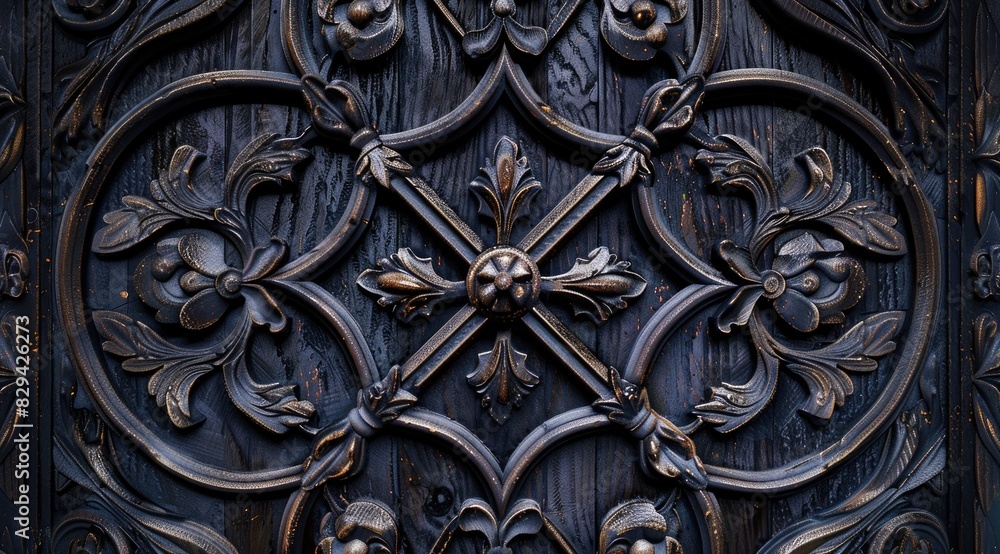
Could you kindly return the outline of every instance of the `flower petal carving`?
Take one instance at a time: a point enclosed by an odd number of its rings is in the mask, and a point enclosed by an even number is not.
[[[385,424],[398,418],[402,411],[414,405],[417,399],[409,392],[400,388],[401,374],[398,366],[393,366],[383,380],[359,392],[357,406],[350,411],[346,417],[325,427],[315,440],[312,453],[304,465],[301,488],[305,490],[312,490],[328,481],[343,480],[356,475],[362,468],[365,459],[366,445],[365,440],[375,435]]]
[[[626,429],[632,437],[640,441],[640,463],[646,475],[679,482],[688,487],[700,490],[708,486],[707,472],[696,453],[694,442],[671,422],[651,409],[647,391],[623,379],[618,371],[612,368],[609,381],[614,397],[604,398],[594,403],[594,408],[606,414],[608,419]]]
[[[505,423],[509,417],[512,409],[520,406],[522,400],[540,381],[539,376],[529,370],[526,364],[527,356],[513,348],[511,344],[511,334],[509,330],[498,332],[493,349],[479,354],[479,364],[476,370],[467,376],[468,383],[475,388],[481,397],[482,405],[489,410],[490,415],[500,424]]]
[[[379,297],[377,303],[383,307],[391,307],[397,318],[408,323],[419,317],[429,317],[440,303],[465,296],[465,283],[445,280],[436,274],[430,258],[422,258],[416,255],[408,248],[404,248],[387,258],[377,261],[378,269],[366,269],[357,279],[358,286]]]
[[[591,251],[587,258],[579,258],[569,272],[555,276],[543,278],[544,284],[543,290],[553,295],[569,300],[573,306],[576,315],[585,315],[596,323],[601,323],[609,319],[614,313],[627,307],[627,301],[638,297],[645,290],[646,282],[640,275],[628,270],[630,263],[626,261],[621,261],[604,246]]]
[[[225,338],[206,348],[178,347],[165,340],[146,325],[121,314],[108,311],[99,311],[94,314],[95,325],[104,340],[103,349],[110,354],[123,358],[122,369],[132,373],[153,373],[148,384],[149,394],[155,397],[158,405],[165,408],[173,424],[182,428],[191,427],[204,419],[193,412],[190,401],[191,390],[198,379],[209,372],[220,368],[224,374],[227,390],[235,405],[258,424],[274,433],[283,433],[308,421],[315,411],[311,402],[296,399],[294,387],[275,384],[257,384],[250,375],[243,355],[251,323],[249,317],[244,317]]]
[[[493,160],[487,160],[486,165],[481,170],[482,176],[470,183],[470,188],[476,195],[480,202],[480,214],[493,217],[497,232],[497,244],[510,244],[511,234],[514,222],[523,215],[530,201],[541,188],[541,184],[532,177],[526,156],[520,156],[518,145],[508,137],[502,137],[495,148]]]

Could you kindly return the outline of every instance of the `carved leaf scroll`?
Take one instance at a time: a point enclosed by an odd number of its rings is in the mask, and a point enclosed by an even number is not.
[[[220,23],[242,5],[242,0],[152,0],[136,8],[110,36],[97,40],[89,47],[86,58],[60,71],[69,82],[54,116],[54,140],[55,144],[72,143],[78,140],[91,124],[101,132],[106,128],[110,101],[133,67],[135,60],[166,39],[175,38],[183,34]]]
[[[121,314],[108,311],[99,311],[94,313],[94,320],[99,332],[105,339],[103,346],[108,353],[123,358],[122,368],[129,373],[153,373],[148,384],[148,393],[156,398],[157,405],[165,407],[173,424],[182,428],[190,427],[204,420],[192,410],[190,397],[193,386],[201,377],[211,371],[220,370],[224,373],[226,386],[235,405],[258,424],[274,433],[284,433],[307,422],[316,410],[310,402],[296,399],[294,387],[275,384],[262,385],[252,379],[243,357],[250,325],[250,318],[244,317],[224,339],[208,347],[200,348],[184,348],[167,341],[146,325]]]
[[[575,315],[586,315],[597,324],[609,319],[614,313],[627,307],[627,301],[638,297],[645,290],[646,282],[640,275],[627,270],[631,264],[627,261],[621,261],[604,246],[591,251],[587,258],[578,258],[572,268],[567,272],[556,276],[544,277],[544,290],[553,295],[562,296],[572,304]]]
[[[735,385],[726,383],[712,388],[710,400],[696,407],[695,412],[707,423],[714,425],[718,431],[726,433],[737,429],[758,415],[774,396],[777,384],[777,373],[781,366],[805,381],[810,397],[799,409],[817,424],[825,423],[855,390],[849,373],[870,373],[878,368],[877,358],[891,353],[897,344],[892,340],[899,331],[904,320],[903,312],[884,312],[870,317],[854,326],[831,344],[812,350],[798,349],[783,345],[764,330],[759,320],[751,322],[751,335],[759,350],[756,370],[747,384]]]
[[[483,176],[471,182],[470,187],[480,201],[480,214],[494,218],[497,235],[496,245],[510,244],[514,222],[523,215],[531,200],[541,188],[541,184],[532,177],[526,157],[520,156],[518,145],[508,138],[504,136],[497,144],[492,161],[488,160],[482,171]]]
[[[378,269],[366,269],[357,279],[358,285],[367,291],[379,297],[377,303],[382,307],[392,307],[397,318],[408,323],[419,317],[429,317],[434,313],[440,304],[465,295],[466,288],[464,283],[445,280],[435,272],[431,258],[422,258],[413,253],[409,248],[402,248],[397,253],[377,261]]]

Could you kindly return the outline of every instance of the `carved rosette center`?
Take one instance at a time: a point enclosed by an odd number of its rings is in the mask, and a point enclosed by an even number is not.
[[[538,300],[541,288],[541,276],[536,264],[524,251],[508,246],[498,246],[485,251],[471,264],[466,280],[466,287],[470,303],[487,316],[502,319],[515,319],[527,312]]]

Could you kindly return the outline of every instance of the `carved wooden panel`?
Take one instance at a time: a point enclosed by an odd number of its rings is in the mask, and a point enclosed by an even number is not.
[[[1000,544],[1000,397],[998,164],[1000,24],[991,0],[8,0],[0,19],[0,173],[0,386],[3,552],[412,553],[479,552],[653,553],[978,552]]]

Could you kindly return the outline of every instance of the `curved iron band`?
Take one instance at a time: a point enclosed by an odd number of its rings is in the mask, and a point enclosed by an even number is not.
[[[387,427],[392,429],[418,433],[428,438],[453,448],[456,455],[467,457],[476,468],[487,489],[495,501],[502,499],[502,471],[498,462],[493,454],[471,430],[446,416],[421,408],[412,408],[403,413],[395,420],[389,423]]]
[[[415,433],[453,448],[456,455],[465,457],[472,461],[482,478],[487,489],[495,500],[500,498],[501,491],[500,470],[499,464],[493,455],[469,429],[449,418],[421,408],[409,409],[395,420],[389,423],[387,428],[399,431]],[[303,519],[311,510],[320,489],[307,491],[300,489],[289,498],[282,516],[279,534],[278,549],[281,554],[292,554],[302,551]]]
[[[488,115],[503,93],[517,104],[523,116],[541,132],[555,140],[602,153],[621,142],[626,137],[593,131],[572,122],[551,110],[531,86],[519,65],[512,60],[505,47],[491,65],[472,93],[457,107],[437,120],[413,129],[382,135],[383,144],[397,150],[409,150],[426,144],[443,145],[455,140],[467,132]]]
[[[99,356],[93,350],[87,325],[87,313],[82,299],[79,269],[88,243],[87,232],[93,220],[93,204],[118,159],[136,139],[153,126],[182,110],[198,104],[221,103],[235,98],[242,102],[249,96],[256,102],[302,106],[301,81],[284,74],[255,71],[223,71],[204,74],[179,80],[156,92],[126,114],[105,135],[89,158],[83,183],[70,199],[61,225],[56,258],[57,283],[56,297],[75,364],[91,395],[114,426],[127,436],[147,455],[163,468],[178,476],[212,489],[226,491],[270,491],[296,486],[300,480],[301,466],[259,471],[230,471],[192,460],[151,433],[135,432],[145,428],[143,422],[111,397],[112,385],[102,371],[87,371],[102,366]]]
[[[520,67],[503,47],[475,88],[459,106],[440,118],[414,129],[383,135],[382,139],[385,145],[397,150],[407,150],[427,144],[443,144],[454,140],[475,126],[492,108],[504,92],[517,103],[522,113],[537,129],[555,139],[597,152],[604,152],[623,141],[625,136],[597,132],[574,123],[552,110],[532,87]],[[715,67],[723,39],[727,12],[722,7],[722,0],[707,0],[702,7],[702,22],[697,49],[685,77],[709,74]],[[296,0],[283,0],[282,32],[285,39],[283,44],[286,56],[301,74],[322,73],[319,61],[305,42],[314,33],[306,32],[305,12]],[[447,22],[453,27],[456,22]]]
[[[554,449],[572,440],[596,433],[608,427],[618,427],[605,416],[588,407],[581,407],[556,416],[546,421],[522,440],[512,454],[503,473],[503,492],[499,503],[500,513],[504,512],[529,471],[533,469],[540,459]],[[713,494],[706,491],[686,491],[695,497],[700,509],[699,525],[703,543],[711,554],[721,554],[724,550],[724,530],[721,518],[721,510]]]
[[[272,276],[271,280],[305,281],[336,262],[345,254],[348,248],[356,243],[367,227],[374,209],[377,195],[375,188],[355,180],[356,185],[352,189],[348,207],[326,237],[308,252],[287,263]]]
[[[639,334],[623,370],[624,379],[638,386],[645,382],[646,376],[654,360],[659,354],[666,340],[676,327],[681,324],[715,298],[725,292],[731,290],[733,286],[693,284],[686,287],[673,296],[657,310]]]
[[[827,470],[848,460],[861,446],[880,434],[895,417],[921,366],[928,341],[937,319],[937,305],[940,285],[937,270],[941,256],[934,216],[905,159],[885,127],[861,106],[842,93],[825,84],[793,73],[769,69],[721,71],[706,83],[706,104],[735,96],[745,103],[756,95],[769,102],[776,100],[800,102],[817,95],[823,102],[819,110],[832,117],[865,144],[884,166],[891,179],[900,185],[901,196],[910,225],[912,243],[920,247],[921,252],[913,254],[915,270],[915,296],[909,332],[896,350],[902,353],[895,372],[871,408],[837,443],[821,451],[780,467],[757,471],[732,469],[705,464],[712,488],[744,492],[783,492],[810,482],[824,475]],[[648,332],[644,330],[630,358],[627,374],[631,380],[645,375],[659,347],[643,344]],[[669,303],[660,308],[649,325],[648,340],[663,341],[671,333],[674,326],[684,320],[684,314],[667,314]],[[703,288],[699,299],[706,302],[716,293]],[[686,306],[688,313],[694,306]]]
[[[643,224],[641,228],[647,240],[655,246],[671,267],[684,277],[705,285],[722,285],[731,284],[718,270],[699,258],[678,240],[656,215],[659,210],[652,186],[641,184],[634,187],[634,209],[637,219]]]
[[[309,306],[324,320],[342,341],[349,358],[363,387],[367,387],[381,379],[371,351],[364,338],[364,333],[347,308],[328,291],[313,282],[292,282],[280,280],[268,279],[266,281],[290,293]]]

